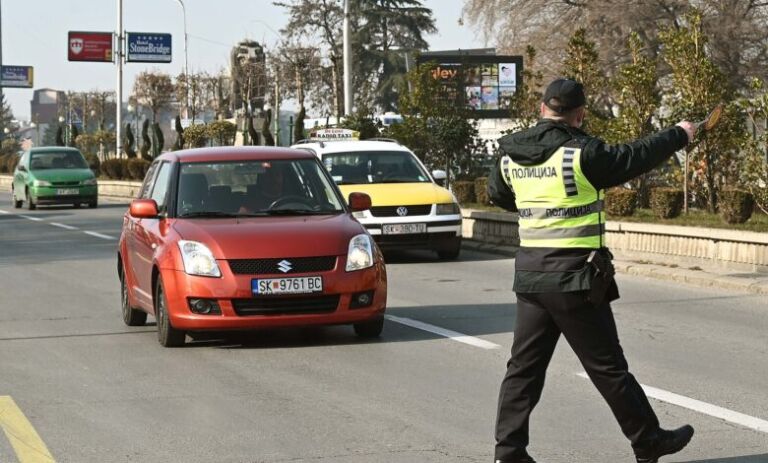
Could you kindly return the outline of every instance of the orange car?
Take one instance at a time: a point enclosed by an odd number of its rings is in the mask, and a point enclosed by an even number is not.
[[[381,253],[365,229],[351,214],[370,208],[370,197],[361,193],[350,193],[348,206],[331,178],[315,156],[305,151],[278,148],[230,147],[180,151],[163,154],[151,164],[138,198],[132,202],[124,218],[117,263],[120,281],[123,322],[130,326],[144,325],[148,313],[156,317],[159,342],[166,347],[183,345],[188,331],[229,330],[316,324],[352,324],[359,337],[376,337],[382,332],[387,292],[386,268]]]

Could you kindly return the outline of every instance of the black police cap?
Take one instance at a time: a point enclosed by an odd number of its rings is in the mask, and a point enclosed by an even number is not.
[[[586,100],[582,83],[569,79],[559,78],[550,83],[546,89],[542,100],[546,106],[556,112],[561,113],[586,105]]]

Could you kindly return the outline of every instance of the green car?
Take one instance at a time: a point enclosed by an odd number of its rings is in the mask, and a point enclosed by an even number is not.
[[[37,147],[23,153],[15,170],[12,185],[12,192],[14,207],[19,209],[26,200],[28,210],[34,210],[38,205],[55,204],[72,204],[77,208],[86,202],[90,208],[95,208],[98,204],[98,191],[97,180],[80,151],[74,148],[62,147]]]

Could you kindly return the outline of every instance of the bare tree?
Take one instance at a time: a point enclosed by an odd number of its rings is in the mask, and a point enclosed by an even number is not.
[[[136,79],[134,86],[133,95],[138,103],[151,111],[152,115],[152,123],[156,122],[158,113],[169,106],[173,98],[174,92],[174,86],[170,76],[164,73],[147,71],[139,74]]]

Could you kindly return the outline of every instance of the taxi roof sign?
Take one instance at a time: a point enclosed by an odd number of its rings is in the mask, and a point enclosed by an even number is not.
[[[360,132],[355,130],[339,128],[327,128],[323,129],[320,129],[310,132],[310,139],[316,141],[328,141],[351,140],[359,140],[360,136]]]

